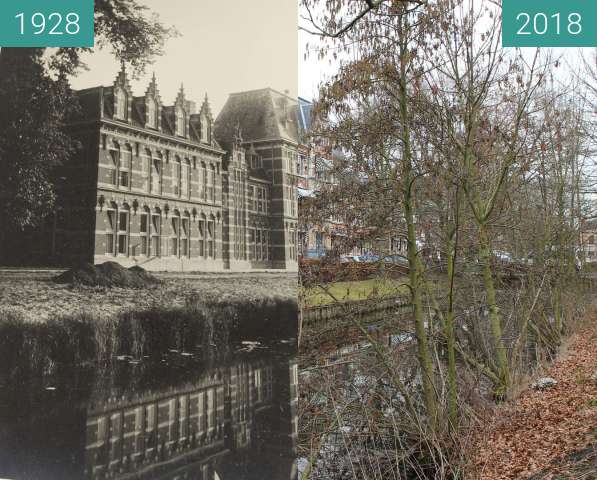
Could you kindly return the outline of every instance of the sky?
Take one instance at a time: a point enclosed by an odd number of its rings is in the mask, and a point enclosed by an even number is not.
[[[317,96],[318,85],[335,73],[337,66],[328,59],[320,60],[312,53],[305,58],[308,43],[311,49],[320,42],[320,38],[298,30],[298,0],[140,0],[160,16],[165,24],[176,27],[181,34],[179,38],[170,39],[166,45],[164,56],[157,59],[142,78],[131,83],[135,95],[143,95],[154,70],[163,101],[167,104],[173,103],[182,82],[188,98],[200,104],[207,92],[215,115],[220,111],[230,93],[247,90],[269,87],[311,100]],[[106,51],[97,51],[84,57],[90,69],[73,80],[73,88],[85,88],[100,85],[112,85],[119,69],[119,63]],[[558,49],[565,63],[578,63],[579,54],[577,49]]]
[[[304,98],[312,100],[317,97],[318,85],[332,76],[337,71],[337,64],[328,58],[322,60],[318,59],[317,54],[313,52],[314,48],[321,44],[321,38],[301,30],[299,34],[298,46],[299,50],[299,94]],[[553,73],[562,83],[568,83],[571,72],[582,72],[582,57],[591,58],[595,55],[595,48],[549,48],[555,58],[560,58],[562,67]],[[529,59],[534,55],[536,48],[523,48],[522,50]],[[299,20],[300,25],[307,29],[312,28],[304,18],[304,11],[303,18]]]
[[[297,30],[298,0],[141,0],[168,25],[176,27],[182,36],[168,40],[165,49],[165,55],[157,59],[141,79],[130,82],[135,95],[140,96],[144,94],[153,72],[155,72],[162,100],[166,105],[173,104],[182,82],[188,99],[200,105],[207,92],[214,116],[220,111],[230,93],[270,87],[282,92],[286,90],[293,96],[298,95],[298,35]],[[119,62],[107,51],[96,50],[91,54],[83,57],[89,68],[71,81],[73,88],[78,89],[113,84],[120,67]]]

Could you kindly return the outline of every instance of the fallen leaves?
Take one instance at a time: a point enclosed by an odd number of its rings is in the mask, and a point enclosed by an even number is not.
[[[528,479],[536,480],[559,479],[597,479],[597,408],[593,406],[597,395],[597,385],[591,381],[591,376],[597,369],[597,318],[591,325],[573,336],[569,354],[554,364],[545,374],[557,380],[557,384],[545,390],[528,389],[512,402],[495,410],[493,421],[487,423],[478,436],[479,440],[473,450],[470,479],[489,480]]]

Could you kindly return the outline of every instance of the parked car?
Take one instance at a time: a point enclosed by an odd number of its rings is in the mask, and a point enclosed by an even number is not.
[[[361,260],[359,256],[351,255],[341,255],[340,258],[340,262],[343,263],[352,263],[361,262]]]
[[[393,254],[395,255],[389,255],[385,257],[384,257],[383,261],[386,263],[398,264],[399,265],[408,266],[409,264],[408,258],[404,256],[397,254]]]
[[[380,259],[380,257],[376,255],[368,254],[358,257],[360,262],[370,263],[374,263],[379,261]]]

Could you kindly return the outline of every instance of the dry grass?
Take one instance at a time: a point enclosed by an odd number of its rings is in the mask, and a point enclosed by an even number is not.
[[[161,285],[143,290],[133,289],[90,287],[73,287],[52,282],[50,275],[30,273],[0,274],[0,317],[3,311],[16,313],[25,320],[42,322],[53,318],[77,315],[90,315],[95,318],[110,318],[124,311],[151,309],[157,306],[167,308],[184,307],[189,300],[204,302],[222,302],[277,297],[295,299],[297,295],[297,275],[286,274],[201,275],[184,278],[165,278]]]

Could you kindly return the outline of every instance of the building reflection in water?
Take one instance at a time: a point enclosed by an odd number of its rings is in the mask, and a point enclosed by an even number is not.
[[[0,477],[48,480],[105,479],[238,480],[250,479],[295,480],[295,451],[297,428],[297,363],[289,355],[259,356],[244,355],[211,367],[160,365],[156,367],[127,365],[96,376],[93,382],[78,381],[78,385],[69,385],[69,380],[58,382],[61,390],[73,389],[79,392],[79,399],[71,393],[48,395],[53,390],[37,383],[15,389],[4,399],[0,393]],[[71,374],[70,382],[79,376]]]

